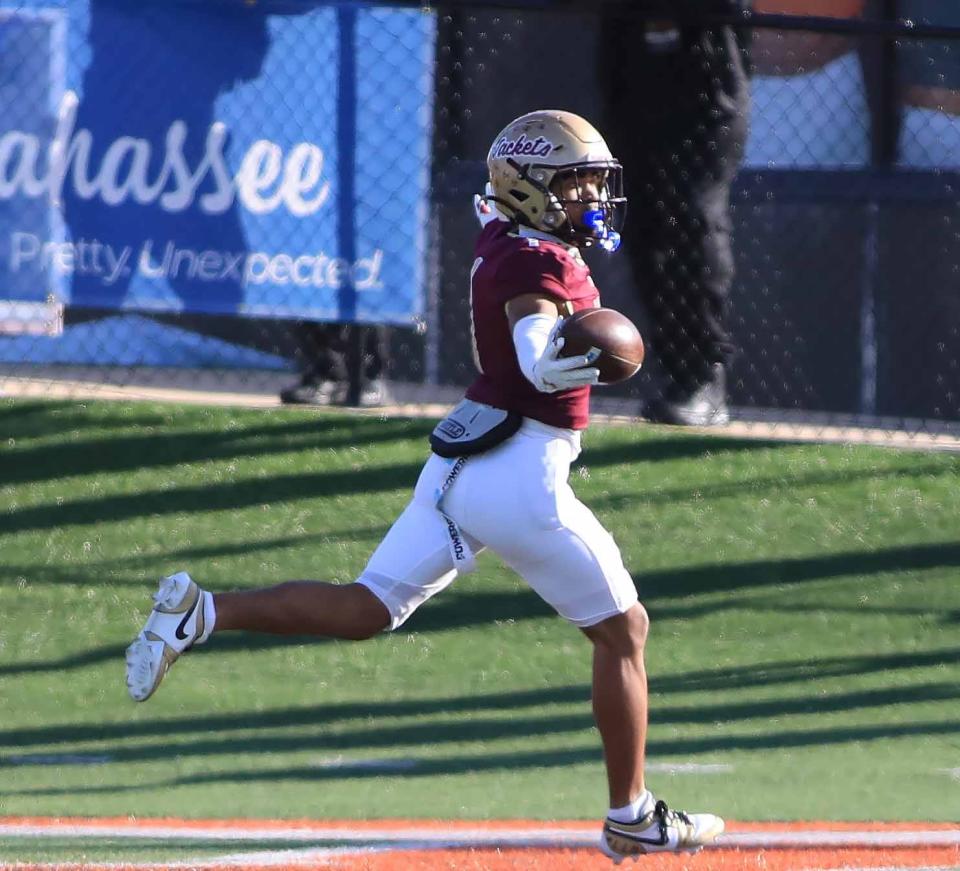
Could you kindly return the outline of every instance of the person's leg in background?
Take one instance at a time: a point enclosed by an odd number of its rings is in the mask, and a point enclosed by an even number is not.
[[[676,163],[678,131],[663,130],[644,141],[639,132],[630,137],[630,151],[640,172],[625,172],[630,215],[637,225],[636,243],[627,247],[638,292],[649,315],[653,332],[650,343],[668,380],[663,392],[645,405],[643,415],[656,422],[681,425],[708,425],[724,423],[730,418],[726,403],[726,375],[734,349],[727,327],[730,292],[734,275],[730,190],[742,156],[747,130],[746,110],[738,108],[720,113],[678,152],[689,159]]]
[[[283,403],[317,405],[341,404],[347,400],[348,388],[348,324],[320,322],[301,322],[298,332],[298,359],[301,363],[301,376],[297,383],[281,391],[280,397]]]
[[[375,407],[386,404],[390,398],[385,384],[389,355],[389,328],[382,324],[358,324],[350,326],[347,356],[347,367],[349,375],[349,384],[345,400],[348,405],[362,407]]]
[[[664,392],[644,406],[644,416],[653,421],[681,425],[710,425],[728,422],[729,414],[726,403],[726,375],[734,348],[726,328],[729,297],[734,271],[729,205],[730,179],[708,179],[700,188],[684,194],[682,203],[678,199],[669,231],[650,240],[650,247],[635,252],[633,260],[641,294],[655,330],[651,342],[669,382]]]
[[[388,360],[389,327],[379,324],[331,323],[310,323],[303,323],[299,352],[304,362],[301,378],[298,383],[282,391],[280,397],[285,403],[320,405],[347,405],[359,407],[375,407],[387,403],[388,396],[384,381]]]

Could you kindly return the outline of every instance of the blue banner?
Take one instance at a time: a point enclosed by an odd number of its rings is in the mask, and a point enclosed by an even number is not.
[[[421,11],[304,2],[132,3],[115,0],[43,0],[0,4],[0,65],[5,109],[0,121],[0,299],[57,300],[75,308],[232,314],[260,317],[411,324],[423,313],[435,18]]]

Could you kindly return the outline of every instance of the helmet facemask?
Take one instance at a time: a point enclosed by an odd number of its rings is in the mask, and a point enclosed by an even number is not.
[[[550,208],[542,223],[556,227],[550,231],[559,237],[580,247],[598,246],[608,251],[615,251],[620,245],[620,236],[626,212],[626,199],[623,194],[622,168],[615,160],[601,163],[581,164],[568,168],[558,168],[550,182]],[[572,199],[564,199],[558,190],[561,182],[571,179],[576,193]],[[587,191],[588,180],[597,175],[601,178],[595,186],[597,191],[595,196]],[[586,211],[578,207],[590,206]]]

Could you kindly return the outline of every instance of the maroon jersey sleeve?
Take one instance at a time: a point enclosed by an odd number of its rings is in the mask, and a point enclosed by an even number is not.
[[[540,294],[564,301],[573,301],[582,291],[577,282],[571,281],[572,257],[556,245],[543,245],[538,239],[519,239],[517,244],[497,265],[493,283],[502,305],[511,299],[524,294]]]

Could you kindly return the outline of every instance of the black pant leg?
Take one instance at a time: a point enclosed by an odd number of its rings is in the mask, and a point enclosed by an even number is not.
[[[303,363],[302,368],[304,381],[325,381],[346,382],[348,377],[348,354],[349,324],[326,322],[305,322],[301,325],[300,336],[300,356]]]
[[[734,349],[726,325],[733,266],[729,194],[746,142],[749,95],[745,59],[732,29],[684,29],[671,50],[647,51],[644,21],[636,17],[606,21],[603,32],[604,132],[613,152],[622,161],[628,206],[624,237],[637,291],[651,317],[651,347],[673,383],[687,391],[707,379],[713,362],[728,363]]]
[[[389,344],[389,327],[380,323],[364,326],[363,361],[362,369],[364,379],[369,382],[385,376],[388,362]]]
[[[667,224],[629,248],[638,292],[649,314],[652,328],[651,344],[663,368],[674,384],[685,390],[694,389],[709,378],[712,364],[729,364],[734,348],[727,327],[729,295],[733,277],[733,254],[729,215],[719,201],[725,200],[729,189],[725,182],[680,196]]]

